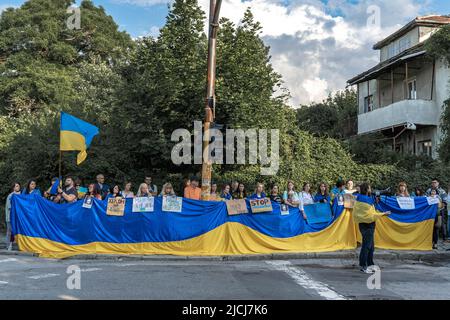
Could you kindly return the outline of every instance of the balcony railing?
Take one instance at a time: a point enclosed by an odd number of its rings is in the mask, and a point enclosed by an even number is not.
[[[423,100],[404,100],[372,111],[358,115],[358,134],[368,133],[386,129],[408,123],[412,123],[418,125],[432,125],[436,126],[439,124],[440,110],[433,101]]]

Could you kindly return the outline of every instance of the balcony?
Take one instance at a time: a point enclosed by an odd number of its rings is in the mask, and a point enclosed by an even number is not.
[[[423,100],[403,100],[395,103],[358,116],[358,134],[363,134],[387,129],[405,124],[409,122],[418,125],[425,125],[438,126],[440,114],[439,110],[433,101]]]

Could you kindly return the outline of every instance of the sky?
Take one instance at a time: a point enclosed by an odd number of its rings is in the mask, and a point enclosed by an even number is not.
[[[251,8],[256,20],[262,24],[262,37],[265,43],[270,46],[271,61],[276,71],[282,75],[284,84],[291,94],[290,104],[294,107],[320,101],[336,90],[345,89],[347,80],[377,64],[380,54],[372,49],[373,44],[387,36],[418,16],[432,14],[450,15],[450,0],[222,0],[221,14],[238,24],[247,7]],[[144,36],[157,36],[160,28],[164,23],[171,0],[93,0],[94,4],[103,6],[108,14],[112,16],[121,30],[127,31],[133,38]],[[25,0],[1,0],[0,11],[9,6],[19,7]],[[209,0],[198,0],[204,11],[208,12]]]

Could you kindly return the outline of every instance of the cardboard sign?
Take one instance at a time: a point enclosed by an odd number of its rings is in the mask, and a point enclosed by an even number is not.
[[[266,212],[270,212],[273,210],[272,207],[271,202],[269,198],[264,198],[262,199],[253,199],[249,200],[252,213],[259,213]]]
[[[226,203],[228,214],[229,215],[233,215],[244,214],[248,213],[248,211],[245,199],[240,199],[236,200],[227,200]]]
[[[154,197],[137,197],[133,198],[132,212],[153,212],[154,210]]]
[[[356,201],[356,197],[351,194],[345,194],[344,197],[344,208],[349,209],[353,209],[354,206]]]
[[[124,215],[125,203],[125,199],[124,199],[120,197],[116,197],[114,198],[110,198],[108,199],[107,210],[107,215],[116,216],[122,216]]]
[[[305,213],[307,217],[307,222],[311,224],[321,223],[325,223],[330,222],[332,218],[332,214],[331,207],[328,203],[314,203],[316,204],[305,206],[304,209]]]
[[[288,205],[284,204],[281,204],[280,207],[281,215],[289,215],[289,209]]]
[[[397,201],[400,208],[404,210],[410,210],[415,209],[415,205],[414,198],[406,197],[397,197]]]
[[[91,209],[92,207],[93,202],[93,198],[89,196],[85,198],[84,198],[82,206],[84,208]]]
[[[163,196],[162,211],[173,212],[175,212],[180,213],[182,210],[182,202],[183,198],[182,197],[172,196]]]

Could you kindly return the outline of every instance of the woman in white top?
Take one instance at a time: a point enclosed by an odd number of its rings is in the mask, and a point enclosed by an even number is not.
[[[299,209],[303,216],[305,220],[307,219],[306,215],[304,211],[304,206],[314,204],[314,200],[312,195],[310,191],[310,185],[309,183],[305,183],[303,186],[302,192],[299,193],[300,204],[299,205]]]
[[[131,182],[127,182],[125,185],[124,190],[122,192],[122,196],[125,198],[134,198],[134,193],[135,192],[131,191],[132,187],[132,183]]]
[[[298,193],[295,190],[295,186],[293,182],[292,180],[288,181],[287,189],[288,190],[284,191],[283,196],[284,203],[290,206],[294,207],[298,207],[300,202]]]
[[[349,179],[346,184],[346,187],[344,191],[345,194],[352,194],[358,191],[355,189],[354,188],[354,184],[353,180]]]

